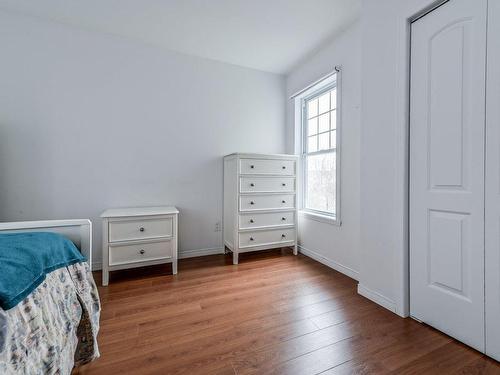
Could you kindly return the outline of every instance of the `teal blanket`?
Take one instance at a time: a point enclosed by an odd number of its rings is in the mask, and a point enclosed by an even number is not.
[[[63,236],[55,233],[37,232],[0,234],[0,308],[7,310],[15,306],[26,297],[45,280],[46,274],[60,268],[80,262],[85,261],[85,258],[71,241]]]

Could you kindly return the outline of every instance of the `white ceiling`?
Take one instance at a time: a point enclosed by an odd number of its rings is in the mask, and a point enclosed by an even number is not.
[[[183,53],[275,73],[285,74],[329,39],[349,26],[359,16],[361,0],[0,0],[0,8],[11,10],[68,24],[87,29],[115,34]]]

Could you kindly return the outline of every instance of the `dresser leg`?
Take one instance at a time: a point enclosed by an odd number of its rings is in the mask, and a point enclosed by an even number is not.
[[[234,251],[233,252],[233,264],[236,265],[238,264],[238,253]]]
[[[173,275],[176,275],[177,273],[178,264],[177,259],[175,259],[172,264]]]
[[[293,249],[293,253],[294,255],[298,255],[298,247],[296,244]]]

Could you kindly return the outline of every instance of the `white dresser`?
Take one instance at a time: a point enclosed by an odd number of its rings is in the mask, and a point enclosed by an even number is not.
[[[238,253],[275,248],[287,246],[293,246],[295,256],[297,252],[296,226],[297,222],[296,205],[296,187],[297,157],[292,155],[236,154],[224,156],[224,244],[233,254],[233,263],[238,265]]]
[[[160,207],[141,207],[108,209],[101,214],[103,222],[102,271],[102,286],[108,285],[110,271],[167,263],[172,263],[173,274],[177,274],[178,244],[177,239],[178,217],[178,211],[175,207],[164,206]]]

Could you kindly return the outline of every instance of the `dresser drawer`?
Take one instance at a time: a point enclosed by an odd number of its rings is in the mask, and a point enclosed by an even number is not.
[[[172,240],[167,240],[165,241],[143,244],[117,245],[109,246],[109,266],[125,264],[172,258],[173,252]]]
[[[173,225],[172,227],[173,219],[171,218],[157,218],[153,219],[114,221],[109,222],[109,241],[112,242],[132,240],[157,238],[162,237],[168,237],[172,236]]]
[[[244,232],[239,234],[239,247],[241,248],[274,244],[278,245],[282,243],[286,243],[295,241],[295,229],[278,229],[258,231],[248,232]]]
[[[240,193],[255,192],[295,192],[295,178],[291,177],[240,177]]]
[[[271,195],[260,195],[240,196],[240,210],[243,211],[263,210],[272,209],[290,209],[295,207],[295,194],[273,194]]]
[[[240,159],[240,174],[258,174],[281,175],[295,175],[295,168],[296,168],[294,160],[264,159]]]
[[[239,217],[239,229],[246,229],[267,227],[274,226],[295,225],[295,212],[293,211],[288,212],[264,213],[240,214]]]

